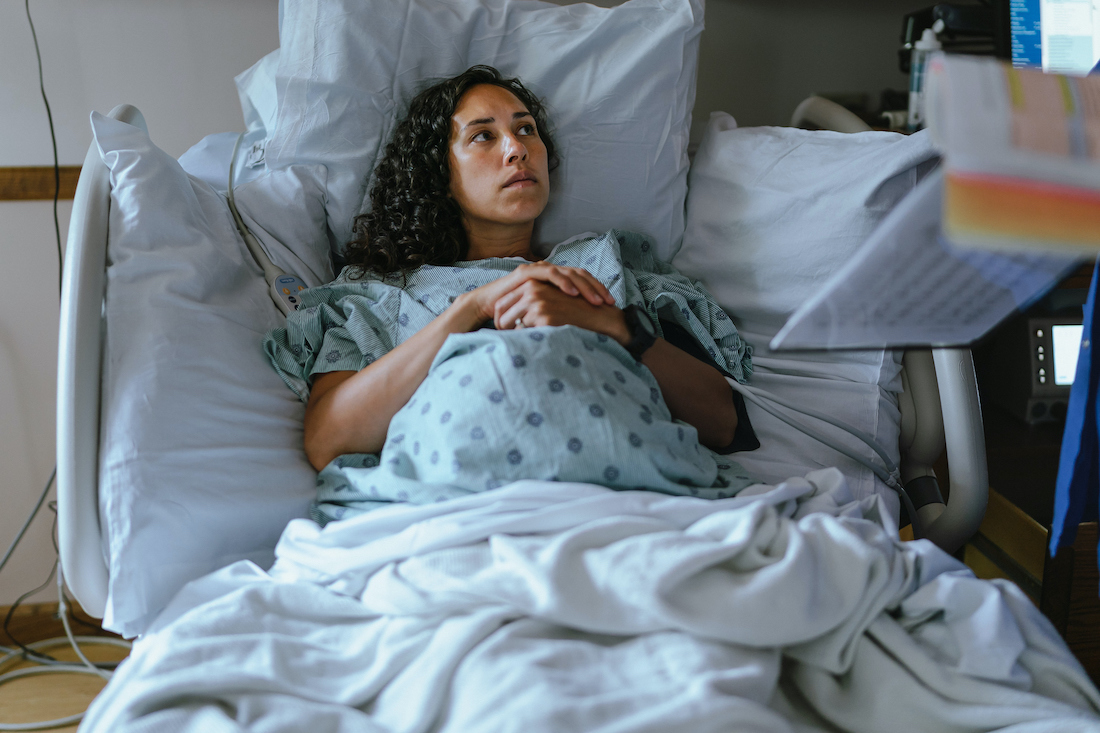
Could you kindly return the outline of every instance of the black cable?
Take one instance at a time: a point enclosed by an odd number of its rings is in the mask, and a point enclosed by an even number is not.
[[[5,566],[19,543],[40,509],[56,476],[56,467],[47,482],[34,508],[3,557],[0,561],[0,571]]]
[[[48,578],[43,584],[36,588],[21,595],[10,608],[4,620],[3,627],[4,632],[8,639],[22,650],[24,658],[44,659],[50,662],[54,662],[59,661],[49,655],[34,651],[13,636],[10,630],[9,625],[15,611],[24,600],[30,596],[46,588],[53,580],[57,567],[57,563],[53,563]]]
[[[58,561],[54,562],[49,576],[45,582],[37,588],[21,595],[10,608],[4,620],[3,627],[4,634],[17,646],[23,651],[25,659],[31,657],[52,662],[58,661],[54,657],[30,649],[11,634],[10,629],[10,623],[15,611],[27,597],[45,588],[52,580],[56,571]],[[54,514],[51,530],[51,538],[56,552],[58,551],[57,536],[58,521],[56,501],[51,501],[46,505]],[[41,504],[41,498],[38,506],[28,519],[27,524],[28,526]],[[47,491],[55,476],[52,475],[46,486]],[[13,550],[20,538],[17,538],[11,549]],[[42,498],[46,497],[44,492]]]
[[[49,124],[53,155],[55,186],[53,202],[53,210],[58,258],[58,269],[59,297],[62,281],[63,259],[58,211],[58,203],[60,191],[60,169],[55,130],[51,110],[45,90],[42,60],[38,41],[30,10],[30,0],[25,0],[25,9],[35,48],[37,61],[41,95],[46,109]]]

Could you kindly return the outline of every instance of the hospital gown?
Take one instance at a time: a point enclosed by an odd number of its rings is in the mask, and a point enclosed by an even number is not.
[[[523,478],[596,483],[616,489],[642,489],[713,498],[728,498],[753,481],[739,464],[700,445],[694,427],[672,419],[653,374],[611,338],[572,326],[499,331],[489,328],[448,337],[415,395],[392,419],[381,454],[351,454],[338,457],[321,471],[311,516],[322,523],[397,502],[428,503],[491,489]],[[523,262],[521,258],[490,258],[444,266],[423,266],[402,280],[351,279],[346,269],[333,283],[303,292],[299,309],[265,339],[265,349],[284,381],[305,402],[315,374],[362,369],[404,341],[445,310],[459,296],[506,274]],[[653,256],[650,243],[638,234],[613,230],[601,236],[582,236],[556,246],[546,261],[586,269],[607,286],[619,306],[634,303],[646,309],[653,321],[674,324],[691,335],[719,368],[743,383],[752,372],[751,351],[730,320],[702,287]]]

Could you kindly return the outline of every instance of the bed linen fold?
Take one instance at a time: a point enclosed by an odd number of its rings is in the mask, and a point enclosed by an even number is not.
[[[270,572],[243,561],[187,585],[159,618],[90,709],[82,731],[601,731],[836,730],[996,730],[1100,730],[1100,696],[1051,626],[1011,583],[976,581],[962,565],[927,542],[899,543],[879,497],[854,502],[839,471],[828,468],[774,487],[752,486],[733,499],[709,500],[532,480],[434,505],[389,507],[322,528],[307,520],[294,520],[283,534]]]

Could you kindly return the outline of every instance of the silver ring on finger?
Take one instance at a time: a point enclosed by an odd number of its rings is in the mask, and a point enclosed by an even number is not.
[[[521,317],[520,318],[516,318],[514,327],[517,329],[521,329],[526,327],[526,326]]]

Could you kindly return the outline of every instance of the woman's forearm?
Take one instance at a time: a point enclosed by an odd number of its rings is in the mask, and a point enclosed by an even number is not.
[[[379,359],[358,372],[346,371],[320,375],[314,382],[305,416],[304,441],[306,456],[317,471],[337,456],[348,453],[376,453],[382,449],[391,419],[408,401],[427,375],[431,364],[448,335],[471,331],[484,320],[466,299],[459,298],[452,306],[407,340]]]
[[[730,386],[720,372],[713,367],[684,352],[660,337],[642,356],[641,362],[652,372],[660,387],[665,401],[673,417],[696,427],[701,444],[713,449],[721,449],[733,442],[738,420]]]
[[[731,388],[718,370],[688,354],[663,339],[659,339],[643,354],[642,361],[655,376],[673,417],[696,427],[701,443],[713,449],[722,449],[732,443],[738,422]],[[515,296],[505,299],[503,309],[499,302],[495,318],[498,328],[508,328],[518,321],[530,326],[574,325],[608,335],[624,346],[632,340],[624,312],[615,306],[606,304],[594,305],[579,298],[561,294],[560,290],[537,283],[529,283],[516,290]]]

